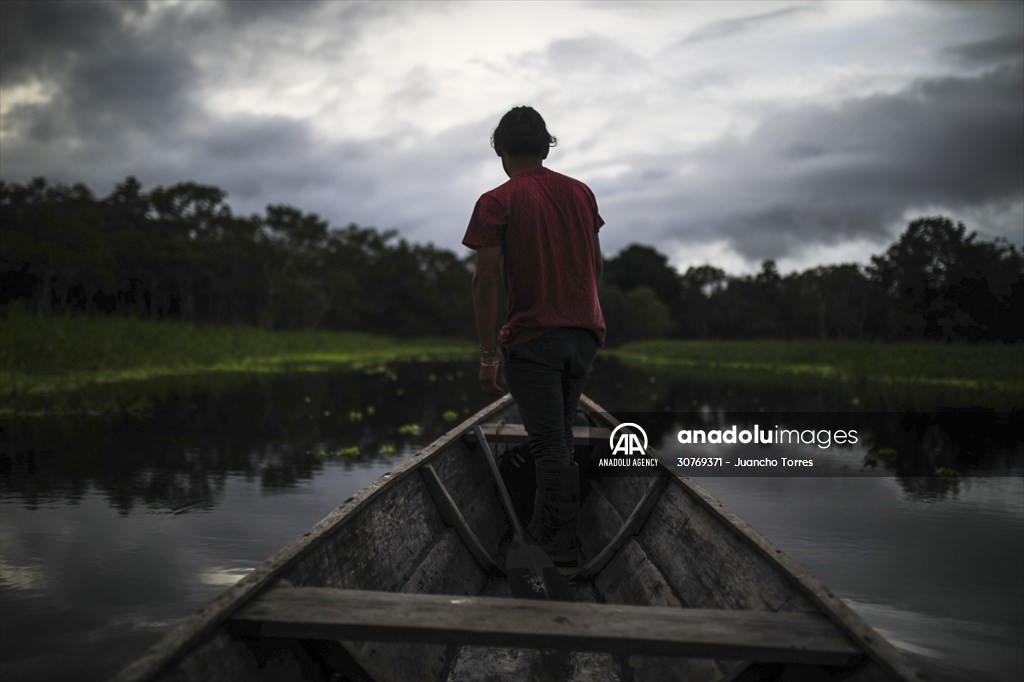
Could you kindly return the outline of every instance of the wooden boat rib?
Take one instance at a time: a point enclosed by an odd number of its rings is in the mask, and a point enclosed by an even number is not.
[[[579,532],[588,561],[574,576],[575,603],[511,599],[499,555],[509,527],[472,429],[483,423],[489,440],[514,444],[525,439],[513,402],[507,396],[485,408],[367,487],[172,631],[148,653],[124,669],[116,680],[444,680],[519,679],[542,680],[922,680],[896,649],[819,582],[690,479],[663,465],[652,476],[602,476],[585,480]],[[585,396],[580,403],[587,422],[576,429],[577,458],[588,472],[590,459],[608,450],[608,433],[618,422]]]

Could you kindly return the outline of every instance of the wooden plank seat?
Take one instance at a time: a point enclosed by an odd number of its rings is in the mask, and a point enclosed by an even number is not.
[[[317,640],[410,641],[504,647],[599,651],[628,655],[640,654],[847,666],[861,653],[824,614],[814,613],[695,609],[584,603],[573,603],[470,596],[455,596],[301,587],[276,587],[268,590],[235,613],[232,619],[241,626],[257,627],[262,636]]]
[[[527,443],[527,436],[525,428],[522,424],[508,423],[488,423],[480,425],[489,443],[516,444]],[[581,425],[576,425],[574,429],[574,441],[577,446],[590,446],[602,443],[607,443],[611,432],[609,428]],[[472,443],[477,439],[471,430],[465,434],[464,438]]]

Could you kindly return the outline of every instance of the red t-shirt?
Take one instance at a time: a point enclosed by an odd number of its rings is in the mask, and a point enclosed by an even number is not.
[[[504,347],[524,343],[552,329],[568,327],[590,329],[603,347],[606,327],[598,298],[594,247],[597,232],[604,223],[591,190],[581,182],[543,167],[517,173],[502,185],[482,195],[477,202],[462,243],[472,249],[491,246],[502,246],[504,280],[508,299],[508,314],[498,339]]]

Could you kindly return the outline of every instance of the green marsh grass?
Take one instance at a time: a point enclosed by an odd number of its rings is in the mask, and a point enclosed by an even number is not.
[[[8,414],[51,404],[67,394],[89,392],[106,385],[170,378],[194,378],[198,376],[314,371],[344,368],[386,371],[386,364],[395,362],[472,359],[475,345],[467,341],[444,339],[402,340],[355,332],[270,331],[243,326],[209,325],[110,317],[105,318],[40,316],[18,312],[0,317],[0,412]],[[94,404],[89,409],[103,411],[108,407]]]
[[[628,365],[708,379],[712,377],[754,383],[791,383],[810,387],[825,386],[838,387],[848,394],[851,406],[859,405],[862,396],[878,405],[880,396],[899,403],[909,398],[928,398],[930,402],[1003,408],[1024,406],[1024,344],[987,344],[893,343],[829,340],[803,340],[787,341],[763,340],[719,341],[658,340],[633,343],[604,352]]]
[[[242,380],[256,374],[348,368],[381,373],[385,381],[398,379],[388,364],[403,361],[472,360],[475,345],[467,341],[438,339],[399,340],[355,332],[268,331],[244,326],[206,325],[127,318],[59,317],[14,313],[0,317],[0,415],[61,412],[145,412],[148,401],[123,387],[177,383]],[[672,375],[747,384],[789,384],[811,388],[828,387],[842,392],[853,407],[863,400],[878,405],[880,395],[895,402],[926,396],[933,403],[1003,407],[1024,406],[1024,346],[833,341],[697,341],[669,340],[639,342],[601,351],[628,364]],[[352,422],[374,414],[372,405],[347,415]]]

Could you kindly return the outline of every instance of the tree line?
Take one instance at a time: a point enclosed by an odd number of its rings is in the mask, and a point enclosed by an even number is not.
[[[250,324],[265,328],[354,330],[401,336],[474,336],[469,288],[472,259],[432,245],[411,244],[392,231],[354,225],[336,229],[317,215],[286,205],[268,205],[262,215],[233,215],[221,188],[189,182],[144,191],[138,180],[130,176],[101,198],[83,184],[52,184],[40,177],[24,184],[0,182],[0,306],[18,305],[47,313],[119,314],[188,321]],[[825,338],[1014,341],[1024,338],[1024,256],[1006,240],[984,241],[962,224],[940,216],[915,219],[885,252],[872,257],[869,265],[846,264],[822,266],[783,276],[769,259],[755,275],[732,276],[709,264],[679,272],[655,248],[635,243],[607,260],[600,293],[612,344],[647,338]]]
[[[67,186],[36,179],[24,185],[0,183],[0,278],[3,290],[0,306],[18,299],[38,312],[136,315],[156,319],[248,324],[271,329],[325,329],[356,330],[403,336],[459,336],[472,328],[472,307],[467,301],[468,260],[432,245],[417,245],[398,238],[396,233],[351,225],[332,229],[323,218],[287,205],[268,205],[263,215],[235,216],[225,202],[226,192],[216,187],[187,182],[144,192],[138,180],[130,176],[106,197],[98,198],[83,184]]]
[[[607,263],[602,306],[610,328],[621,329],[620,341],[657,337],[704,338],[828,338],[897,340],[992,341],[1014,342],[1024,338],[1024,255],[1005,240],[984,241],[946,216],[916,218],[885,252],[871,257],[869,265],[843,264],[821,266],[782,276],[773,260],[762,261],[759,273],[734,277],[711,265],[691,267],[681,274],[669,265],[666,257],[649,246],[632,244]]]

